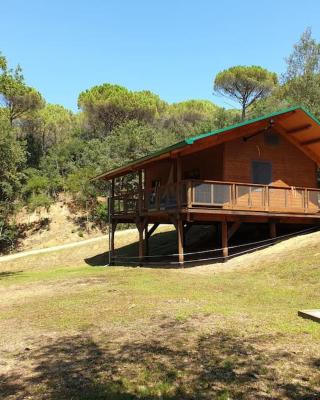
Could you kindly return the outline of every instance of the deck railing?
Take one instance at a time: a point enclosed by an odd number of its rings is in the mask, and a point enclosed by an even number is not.
[[[146,189],[140,193],[140,199],[138,191],[125,193],[113,197],[112,204],[112,210],[113,214],[130,214],[139,212],[148,212],[171,211],[182,208],[203,208],[248,211],[278,212],[314,214],[320,212],[320,190],[312,188],[292,187],[283,187],[242,183],[214,181],[206,180],[184,180],[178,185],[175,183],[163,186],[156,189]]]
[[[193,207],[216,207],[225,209],[276,212],[309,213],[316,213],[320,211],[320,190],[311,188],[291,187],[280,187],[276,186],[214,181],[202,181],[190,180],[189,199],[188,203]]]
[[[111,200],[111,213],[114,215],[124,215],[136,213],[138,210],[138,192],[126,192],[128,193],[124,193],[114,196]]]

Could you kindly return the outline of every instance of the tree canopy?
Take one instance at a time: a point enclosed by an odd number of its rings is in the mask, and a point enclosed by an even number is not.
[[[320,118],[319,106],[320,102],[320,44],[312,37],[312,33],[309,27],[301,36],[299,42],[294,45],[292,54],[286,59],[287,63],[287,72],[283,75],[284,89],[284,96],[292,103],[303,105]]]
[[[108,134],[115,128],[122,123],[128,120],[151,121],[161,113],[166,107],[166,103],[156,95],[149,91],[142,91],[138,92],[130,91],[126,88],[118,85],[105,84],[93,87],[79,94],[78,105],[84,113],[87,121],[88,127],[94,137],[102,137]]]
[[[33,88],[26,85],[22,73],[21,67],[17,66],[14,70],[8,68],[7,62],[5,56],[0,56],[0,100],[7,111],[9,120],[11,125],[16,120],[39,109],[44,106],[44,101],[40,93]]]
[[[271,72],[266,69],[259,66],[234,66],[217,74],[214,81],[214,89],[216,92],[228,97],[239,102],[242,110],[242,119],[245,119],[247,108],[259,99],[263,99],[271,93],[278,81],[276,73]]]

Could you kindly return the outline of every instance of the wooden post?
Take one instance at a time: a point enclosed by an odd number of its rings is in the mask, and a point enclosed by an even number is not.
[[[141,221],[140,220],[137,224],[137,228],[139,233],[139,264],[142,265],[142,263],[144,256],[144,239],[143,235],[144,231],[144,223]]]
[[[138,210],[140,216],[142,212],[142,170],[139,170],[138,173]]]
[[[110,196],[108,200],[108,208],[109,230],[109,261],[109,265],[113,265],[114,264],[115,244],[114,246],[115,240],[115,232],[117,224],[117,222],[113,219],[114,211],[114,205],[115,183],[115,178],[113,178],[111,182]]]
[[[190,208],[192,207],[192,201],[193,203],[192,194],[192,183],[189,179],[187,182],[187,207]]]
[[[115,178],[113,178],[111,182],[111,188],[110,199],[111,197],[110,206],[110,211],[111,219],[114,213],[114,203],[115,187]]]
[[[149,254],[149,239],[150,235],[149,237],[148,227],[148,223],[146,223],[145,227],[144,231],[145,229],[145,236],[144,241],[145,245],[144,250],[146,256],[150,255]]]
[[[117,221],[114,221],[112,218],[111,222],[111,226],[110,249],[109,248],[110,255],[110,265],[112,265],[114,264],[115,246],[115,233],[117,225]]]
[[[276,229],[276,224],[275,222],[271,222],[269,223],[269,227],[270,237],[272,238],[276,238],[277,234]]]
[[[221,239],[222,245],[223,257],[227,258],[228,256],[228,228],[227,223],[226,221],[222,221],[221,224]]]
[[[176,228],[177,230],[178,247],[178,251],[179,257],[178,255],[179,263],[182,267],[184,263],[184,243],[183,234],[184,232],[183,223],[181,219],[178,219]]]
[[[182,175],[181,164],[181,160],[179,156],[178,156],[176,160],[176,199],[177,209],[180,210],[181,204],[181,181]]]

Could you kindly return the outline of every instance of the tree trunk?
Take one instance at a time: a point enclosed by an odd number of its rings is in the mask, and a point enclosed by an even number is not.
[[[242,113],[241,120],[244,121],[246,116],[246,105],[244,104],[242,104]]]

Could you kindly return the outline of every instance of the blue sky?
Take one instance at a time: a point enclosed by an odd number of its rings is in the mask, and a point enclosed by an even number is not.
[[[290,54],[293,45],[308,25],[312,27],[314,37],[320,40],[320,0],[273,0],[265,1],[237,0],[222,1],[196,0],[162,0],[157,2],[150,0],[93,0],[89,1],[59,0],[52,1],[38,0],[1,2],[0,50],[8,59],[11,66],[21,63],[27,83],[40,91],[48,102],[61,104],[76,111],[78,93],[92,86],[106,82],[122,84],[132,90],[151,90],[170,103],[193,98],[209,99],[227,108],[231,102],[212,95],[212,82],[216,73],[231,66],[241,64],[246,65],[257,64],[281,74],[285,69],[284,58]]]

